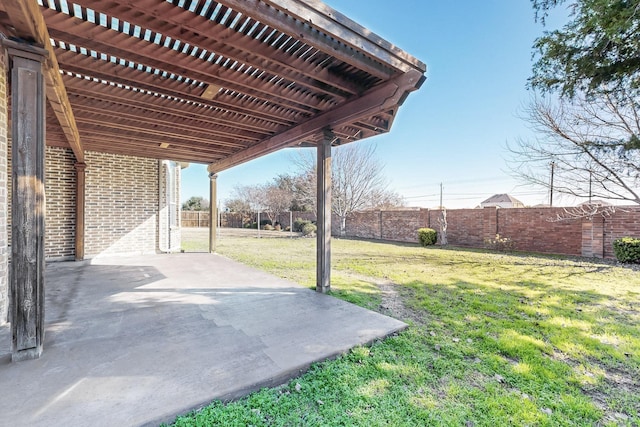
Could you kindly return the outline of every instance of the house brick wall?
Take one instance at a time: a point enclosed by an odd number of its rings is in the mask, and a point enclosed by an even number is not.
[[[7,101],[8,89],[8,67],[6,53],[4,49],[0,49],[0,325],[6,323],[8,311],[8,221],[8,208],[7,167],[9,122],[8,117],[8,105]]]
[[[47,147],[45,159],[46,222],[45,243],[45,257],[49,260],[55,260],[74,259],[75,253],[75,220],[76,184],[75,157],[71,149],[52,147]]]
[[[92,152],[86,152],[86,159],[85,252],[87,257],[105,254],[136,254],[155,253],[158,246],[157,236],[158,226],[159,189],[158,160]]]
[[[66,260],[73,259],[75,254],[75,193],[76,175],[74,166],[75,160],[73,152],[69,149],[54,147],[46,147],[45,154],[45,184],[46,202],[45,249],[45,260]],[[12,180],[7,179],[7,204],[10,213],[11,203]],[[8,171],[11,172],[11,139],[8,138],[8,158],[5,164]],[[11,244],[11,216],[7,215],[8,232],[7,241]]]

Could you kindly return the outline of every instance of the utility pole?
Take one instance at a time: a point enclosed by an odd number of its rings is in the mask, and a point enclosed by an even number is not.
[[[441,181],[440,186],[440,210],[444,209],[443,208],[443,184]]]
[[[593,171],[589,170],[589,204],[591,204],[592,200],[592,172]]]
[[[551,208],[553,205],[553,197],[554,181],[554,177],[555,161],[553,161],[549,164],[551,165],[550,186],[549,204]]]

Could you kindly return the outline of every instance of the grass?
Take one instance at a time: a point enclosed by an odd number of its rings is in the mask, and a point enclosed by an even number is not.
[[[640,274],[629,268],[564,258],[496,253],[474,250],[427,248],[412,245],[333,239],[332,295],[365,307],[393,315],[410,324],[409,330],[369,347],[359,347],[335,360],[314,365],[309,372],[283,386],[254,393],[244,399],[229,403],[216,402],[201,411],[177,419],[175,426],[222,425],[290,426],[305,425],[393,426],[436,425],[474,426],[497,425],[574,426],[595,425],[640,425]],[[253,237],[222,237],[218,247],[219,253],[310,287],[315,285],[315,239],[257,239]]]

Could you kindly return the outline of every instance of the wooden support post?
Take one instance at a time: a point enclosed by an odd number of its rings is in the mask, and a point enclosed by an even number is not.
[[[209,173],[210,183],[210,203],[209,226],[209,252],[214,254],[216,250],[217,238],[217,174],[213,173]]]
[[[327,293],[330,289],[331,251],[331,146],[334,137],[332,131],[326,130],[322,141],[318,144],[317,151],[317,260],[316,291],[322,293]]]
[[[10,58],[11,76],[12,118],[12,240],[11,281],[11,297],[12,361],[18,361],[39,358],[43,350],[44,330],[44,279],[45,189],[44,182],[45,150],[45,84],[42,64],[47,54],[44,49],[27,44],[4,39],[0,42],[6,47]]]
[[[86,163],[76,162],[74,166],[76,170],[76,203],[75,238],[75,260],[79,261],[84,259],[84,246],[85,224],[85,177]]]

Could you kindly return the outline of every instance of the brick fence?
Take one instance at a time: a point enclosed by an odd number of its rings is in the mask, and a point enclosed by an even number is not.
[[[447,211],[447,233],[448,243],[456,246],[483,247],[485,239],[498,235],[512,239],[515,250],[603,258],[614,258],[612,243],[616,238],[627,236],[640,237],[640,207],[632,207],[616,207],[614,211],[606,215],[597,215],[592,218],[584,218],[557,220],[558,216],[567,217],[564,208],[530,208],[508,209],[491,208],[477,209],[459,209]],[[347,218],[346,227],[346,235],[350,237],[366,238],[406,242],[417,242],[417,229],[421,227],[430,227],[440,231],[439,221],[442,213],[438,210],[419,209],[369,212],[356,213]],[[333,235],[338,235],[339,231],[335,226],[338,222],[334,219]]]
[[[607,215],[597,215],[592,218],[582,218],[558,220],[558,216],[567,217],[565,208],[528,208],[504,209],[496,208],[447,210],[447,235],[449,244],[457,246],[482,248],[486,239],[494,238],[498,234],[514,241],[514,250],[602,258],[614,258],[612,243],[616,238],[625,236],[640,237],[640,207],[618,207]],[[440,231],[439,221],[441,214],[440,210],[418,209],[371,211],[354,213],[346,219],[346,236],[350,237],[405,242],[417,242],[417,228],[430,227]],[[242,227],[243,223],[250,221],[250,217],[242,218],[237,214],[222,214],[222,227]],[[332,221],[332,235],[340,236],[339,221],[335,215]],[[315,220],[314,214],[294,212],[293,219],[300,218]],[[289,222],[289,216],[287,212],[279,219],[284,228]]]

